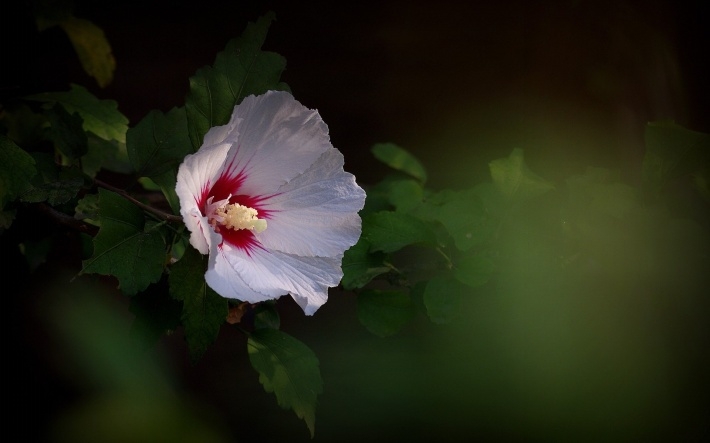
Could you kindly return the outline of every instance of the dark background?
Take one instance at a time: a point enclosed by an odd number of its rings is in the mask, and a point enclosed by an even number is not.
[[[23,79],[35,78],[37,88],[62,91],[70,80],[88,87],[99,97],[114,99],[133,125],[152,109],[166,110],[183,104],[189,78],[200,67],[211,64],[230,38],[240,35],[247,23],[272,10],[277,15],[263,48],[283,55],[288,62],[283,77],[303,104],[318,109],[329,125],[334,145],[346,153],[347,166],[365,182],[379,179],[382,169],[370,161],[369,148],[374,142],[393,141],[415,152],[433,171],[433,185],[454,186],[486,178],[488,160],[508,153],[515,146],[525,148],[551,179],[564,177],[591,164],[619,168],[635,179],[642,152],[643,125],[650,120],[670,119],[694,130],[708,131],[706,109],[708,97],[707,20],[700,2],[647,1],[439,2],[339,2],[233,1],[207,0],[198,2],[154,1],[75,1],[75,15],[88,18],[104,29],[118,63],[113,83],[101,91],[81,69],[69,43],[60,29],[48,30],[35,39],[32,71],[22,73]]]
[[[430,171],[432,187],[462,187],[487,179],[487,161],[507,155],[515,147],[523,148],[532,170],[556,182],[591,165],[616,168],[633,184],[638,178],[645,122],[670,118],[691,129],[709,132],[708,108],[707,19],[700,2],[647,1],[473,2],[406,2],[164,1],[76,1],[75,15],[92,21],[104,30],[118,62],[113,83],[102,90],[82,70],[67,38],[58,28],[36,34],[28,9],[3,10],[3,50],[13,56],[2,71],[19,80],[28,93],[68,89],[68,82],[80,83],[101,98],[114,99],[133,126],[151,109],[165,111],[183,104],[191,74],[212,62],[230,39],[240,35],[247,23],[272,10],[276,15],[263,48],[284,55],[288,65],[282,77],[302,104],[318,110],[329,125],[332,143],[345,154],[346,166],[364,185],[379,180],[385,169],[372,160],[369,149],[373,143],[392,141],[414,152]],[[326,387],[317,412],[315,441],[341,441],[456,440],[459,428],[486,441],[553,439],[546,428],[521,420],[506,421],[506,401],[520,397],[476,392],[499,399],[471,412],[432,394],[444,380],[428,377],[443,354],[430,354],[436,334],[422,340],[420,324],[386,341],[370,335],[357,321],[353,294],[332,291],[330,301],[312,318],[305,318],[289,299],[280,300],[284,330],[313,348],[320,359]],[[309,441],[305,425],[290,411],[280,410],[273,395],[264,393],[246,358],[245,339],[236,329],[225,327],[216,345],[195,366],[189,363],[179,330],[159,343],[179,393],[191,400],[234,441]],[[56,367],[53,339],[38,315],[46,292],[14,255],[5,255],[7,279],[30,288],[19,293],[25,297],[8,311],[13,318],[9,335],[18,345],[7,385],[14,394],[7,400],[16,417],[33,421],[21,427],[24,436],[41,438],[56,416],[82,396],[84,386]],[[677,441],[699,441],[702,410]],[[438,391],[441,397],[456,388],[444,384]],[[59,252],[54,254],[52,265],[67,261]],[[75,253],[67,241],[67,256]]]

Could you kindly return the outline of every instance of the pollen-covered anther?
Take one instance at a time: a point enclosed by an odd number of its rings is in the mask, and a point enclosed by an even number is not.
[[[267,223],[265,219],[259,219],[257,210],[246,206],[234,203],[236,204],[227,204],[216,209],[213,220],[218,224],[227,228],[236,230],[245,229],[251,230],[257,233],[263,232],[267,228]]]

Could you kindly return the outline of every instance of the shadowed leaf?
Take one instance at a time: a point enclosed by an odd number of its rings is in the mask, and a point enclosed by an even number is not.
[[[254,331],[250,336],[247,343],[250,362],[259,375],[259,380],[267,392],[272,392],[276,395],[278,403],[284,409],[292,409],[298,417],[304,420],[313,437],[315,422],[315,410],[318,396],[323,389],[318,360],[313,351],[300,341],[279,330],[268,328],[262,328]]]
[[[119,282],[119,287],[126,295],[133,295],[147,288],[149,284],[157,282],[161,277],[166,259],[165,244],[158,230],[146,228],[145,217],[142,211],[131,203],[111,191],[99,189],[99,210],[101,227],[94,241],[94,254],[90,259],[83,261],[82,273],[95,273],[115,276]]]

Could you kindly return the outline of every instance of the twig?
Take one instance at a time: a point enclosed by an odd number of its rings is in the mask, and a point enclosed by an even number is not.
[[[125,191],[108,184],[97,179],[94,179],[94,183],[99,186],[114,192],[133,203],[142,209],[151,213],[166,221],[173,222],[182,222],[183,220],[181,216],[173,215],[145,204],[134,198]]]
[[[45,203],[41,203],[32,206],[34,207],[60,224],[67,226],[78,231],[93,236],[97,235],[98,227],[95,226],[74,218],[57,210]]]

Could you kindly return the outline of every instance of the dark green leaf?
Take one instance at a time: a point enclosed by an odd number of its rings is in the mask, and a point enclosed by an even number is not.
[[[394,252],[408,245],[417,244],[435,244],[435,237],[433,231],[421,220],[413,216],[407,214],[395,212],[382,211],[377,213],[366,216],[363,220],[362,236],[370,243],[372,251]]]
[[[365,290],[358,294],[357,299],[357,313],[359,321],[371,332],[376,335],[383,337],[397,333],[403,326],[409,322],[415,313],[413,304],[409,295],[403,292],[395,291]]]
[[[25,97],[30,100],[45,102],[50,106],[55,103],[61,104],[70,114],[77,113],[82,117],[84,130],[91,132],[106,140],[116,140],[125,144],[128,127],[128,119],[118,111],[116,102],[112,100],[100,100],[83,87],[72,83],[70,91],[64,92],[48,92]]]
[[[428,315],[432,322],[441,324],[451,322],[459,315],[460,311],[461,299],[465,292],[465,288],[463,284],[447,276],[436,276],[427,283],[424,292],[423,299]]]
[[[275,303],[271,301],[258,303],[254,310],[254,328],[259,329],[263,328],[280,329],[280,317]]]
[[[424,196],[424,189],[420,182],[405,175],[400,173],[395,173],[389,175],[384,179],[375,185],[367,189],[367,198],[365,207],[361,214],[365,214],[382,210],[386,210],[395,209],[400,212],[407,212],[415,208],[421,203]]]
[[[630,186],[616,181],[616,176],[609,169],[588,167],[584,175],[576,175],[567,179],[568,194],[571,205],[576,209],[578,216],[590,212],[593,216],[604,215],[611,216],[615,218],[622,218],[639,207],[637,199],[636,190]]]
[[[476,287],[481,286],[488,282],[494,271],[494,263],[487,257],[479,255],[467,256],[458,261],[454,274],[457,280],[471,287]]]
[[[202,255],[196,249],[189,247],[185,252],[181,259],[172,266],[169,278],[170,292],[174,299],[183,301],[182,322],[184,326],[186,339],[190,353],[193,362],[200,358],[208,348],[217,338],[220,328],[224,324],[228,314],[228,300],[220,296],[207,286],[204,275],[206,268],[207,257]]]
[[[63,154],[70,159],[76,159],[86,154],[88,142],[87,136],[82,127],[83,121],[81,117],[78,113],[69,114],[62,105],[55,105],[46,112],[49,121],[51,126],[51,136],[57,149]]]
[[[100,226],[98,194],[86,194],[83,198],[78,201],[75,210],[75,218],[79,219],[96,226]]]
[[[425,220],[435,220],[442,224],[452,237],[457,248],[464,251],[487,240],[493,235],[495,228],[494,221],[485,210],[475,189],[463,191],[454,191],[446,190],[429,197],[414,213]]]
[[[32,272],[40,265],[46,262],[47,257],[54,242],[54,238],[50,236],[49,237],[45,237],[36,241],[27,240],[20,244],[20,250],[27,261],[31,272]]]
[[[555,188],[551,183],[530,171],[524,161],[523,151],[517,147],[512,152],[508,158],[498,159],[490,162],[489,167],[492,179],[494,184],[507,199],[518,202],[531,198],[539,196]]]
[[[4,208],[6,203],[13,200],[31,186],[31,179],[36,175],[37,171],[35,165],[35,161],[32,156],[18,146],[11,140],[4,135],[0,133],[0,209]]]
[[[269,13],[262,17],[255,23],[249,23],[241,37],[229,41],[224,51],[219,53],[213,65],[198,70],[194,76],[190,78],[190,91],[186,98],[186,108],[190,139],[195,151],[202,145],[204,136],[210,128],[228,123],[234,108],[245,96],[262,94],[269,90],[288,90],[287,86],[279,81],[286,64],[285,59],[276,53],[261,51],[270,25],[274,18],[274,13]]]
[[[84,178],[82,172],[75,168],[69,168],[58,166],[54,161],[51,155],[44,153],[32,153],[39,174],[34,177],[32,181],[32,187],[26,190],[21,196],[22,201],[34,203],[47,201],[50,205],[56,206],[67,202],[76,196],[84,184]]]
[[[391,203],[397,211],[408,212],[420,204],[424,195],[424,190],[419,182],[412,180],[398,180],[391,183],[389,190],[389,195]]]
[[[341,283],[344,289],[349,290],[363,287],[375,277],[387,272],[391,269],[384,264],[385,254],[379,251],[373,252],[369,252],[371,244],[362,238],[356,244],[345,252],[342,263],[343,276]]]
[[[392,168],[403,172],[423,182],[427,179],[426,171],[420,162],[412,155],[407,151],[400,147],[392,143],[381,143],[373,146],[371,150],[375,157]]]
[[[101,138],[92,133],[88,133],[88,153],[81,158],[81,164],[83,172],[92,178],[95,177],[99,170],[103,169],[124,174],[129,174],[134,171],[129,161],[125,143],[122,143],[115,140],[108,141]]]
[[[313,351],[300,341],[279,330],[268,328],[256,329],[250,336],[247,343],[250,362],[259,375],[259,380],[266,391],[275,393],[278,403],[283,409],[293,409],[297,416],[305,421],[313,438],[317,397],[322,391],[322,381],[319,369],[319,362]]]
[[[171,298],[166,289],[164,279],[157,285],[150,285],[147,290],[140,293],[130,299],[130,311],[135,317],[131,327],[131,334],[146,347],[152,347],[165,333],[176,329],[180,324],[180,317],[183,306],[180,302]]]
[[[177,174],[177,170],[168,170],[161,174],[152,177],[152,181],[159,187],[173,211],[178,215],[180,208],[179,200],[176,193],[175,188]]]
[[[187,130],[187,120],[184,108],[173,108],[167,115],[157,111],[152,111],[135,127],[129,130],[127,136],[127,151],[132,164],[138,176],[151,178],[162,190],[171,207],[175,212],[179,212],[179,203],[175,191],[176,177],[179,164],[184,160],[185,156],[194,152]]]
[[[642,168],[644,180],[656,191],[667,181],[677,177],[695,172],[710,165],[710,134],[690,130],[670,122],[653,122],[646,125],[645,136],[646,152],[644,158]]]
[[[0,233],[2,233],[2,229],[6,229],[10,227],[16,215],[16,210],[9,210],[7,211],[0,211]]]
[[[119,286],[126,295],[133,295],[147,288],[150,283],[155,283],[160,279],[166,261],[165,242],[157,229],[146,228],[145,217],[142,211],[131,203],[111,191],[99,189],[99,209],[101,228],[94,240],[94,255],[89,259],[84,261],[81,273],[95,273],[115,276],[119,282]]]
[[[126,144],[128,155],[132,165],[138,176],[152,178],[171,170],[176,170],[187,154],[191,154],[195,151],[191,145],[187,129],[187,118],[184,108],[174,108],[167,114],[154,110],[148,113],[136,126],[129,129],[126,138]]]

